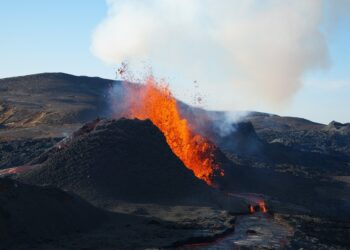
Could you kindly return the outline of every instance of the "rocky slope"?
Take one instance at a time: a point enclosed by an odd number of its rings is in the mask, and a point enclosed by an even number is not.
[[[305,119],[290,117],[284,117],[262,113],[252,112],[245,119],[252,122],[253,125],[259,136],[266,141],[270,143],[280,143],[298,150],[333,155],[345,155],[350,157],[350,123],[343,124],[333,121],[326,125],[312,122]]]
[[[32,139],[20,140],[0,141],[0,169],[10,168],[11,167],[24,165],[42,154],[47,150],[52,147],[61,140],[64,138],[57,138],[36,138]]]
[[[188,238],[201,237],[212,237],[231,229],[235,217],[224,211],[207,207],[189,206],[163,206],[155,204],[136,204],[118,203],[118,207],[111,208],[107,211],[95,207],[78,197],[53,187],[40,187],[21,183],[10,179],[0,178],[0,249],[40,249],[44,250],[49,249],[142,249],[171,246]]]
[[[33,242],[48,241],[79,232],[85,232],[101,224],[105,219],[105,214],[100,211],[81,199],[77,197],[70,195],[60,189],[46,187],[44,188],[23,184],[13,180],[0,178],[0,249],[15,247],[13,245],[21,245],[29,247]]]
[[[215,190],[211,188],[204,182],[196,178],[191,170],[187,169],[183,164],[173,153],[167,144],[163,135],[150,121],[119,119],[121,120],[99,120],[89,123],[73,134],[71,138],[57,145],[54,150],[49,151],[32,162],[39,165],[31,171],[20,175],[20,180],[39,185],[52,185],[75,193],[95,204],[105,203],[109,201],[120,200],[131,202],[147,202],[187,204],[194,204],[199,203],[214,204],[219,202],[221,195]],[[230,204],[232,210],[243,211],[247,209],[246,204],[238,201],[232,200]]]

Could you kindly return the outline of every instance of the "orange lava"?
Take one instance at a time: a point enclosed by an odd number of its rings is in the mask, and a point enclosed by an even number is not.
[[[263,213],[267,213],[268,210],[267,209],[266,205],[264,201],[259,201],[257,205],[254,206],[250,204],[249,207],[249,213],[252,214],[259,211]]]
[[[224,175],[224,172],[214,160],[214,154],[215,146],[206,139],[200,135],[195,133],[190,127],[187,120],[181,116],[177,102],[168,87],[166,83],[158,83],[152,76],[145,80],[145,85],[141,87],[138,91],[133,91],[129,93],[127,98],[130,103],[127,111],[126,116],[130,118],[149,119],[162,131],[168,144],[172,150],[182,161],[186,167],[194,172],[195,176],[203,180],[212,185],[212,178],[214,174]]]
[[[264,201],[260,201],[259,203],[259,207],[261,212],[266,213],[267,211],[266,205]]]

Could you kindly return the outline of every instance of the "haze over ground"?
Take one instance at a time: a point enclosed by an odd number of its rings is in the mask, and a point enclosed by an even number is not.
[[[166,42],[173,37],[183,38],[183,43],[173,43],[171,47],[174,54],[178,54],[180,59],[187,59],[181,55],[187,54],[207,63],[198,63],[198,75],[194,74],[193,63],[181,60],[175,61],[174,56],[166,56],[161,49],[158,55],[151,54],[151,64],[157,76],[166,77],[178,98],[191,102],[193,94],[196,90],[192,82],[197,81],[204,96],[206,108],[235,109],[255,110],[302,117],[325,123],[334,120],[350,122],[350,74],[348,70],[350,58],[349,44],[350,40],[350,20],[346,12],[349,8],[348,1],[310,1],[310,5],[289,1],[278,2],[274,1],[251,1],[247,4],[242,1],[214,3],[217,9],[239,5],[240,9],[234,16],[228,15],[225,22],[235,28],[234,32],[228,32],[228,44],[215,45],[202,34],[201,29],[215,24],[215,31],[226,30],[215,11],[209,14],[202,10],[213,2],[180,1],[176,6],[168,6],[169,1],[152,1],[146,6],[139,6],[136,1],[108,1],[108,7],[104,1],[61,1],[57,2],[37,1],[33,2],[4,0],[1,4],[0,14],[1,47],[0,78],[43,72],[63,71],[67,73],[115,78],[114,71],[118,65],[117,60],[129,59],[127,48],[123,50],[126,58],[120,57],[110,65],[105,64],[91,54],[91,37],[97,26],[104,22],[108,10],[110,17],[118,19],[120,13],[125,13],[124,17],[135,22],[135,12],[129,12],[122,8],[131,8],[137,5],[139,16],[146,15],[147,20],[158,20],[166,24],[159,28],[149,24],[144,35],[150,35],[153,42],[155,35],[147,29],[156,29],[156,35]],[[232,43],[237,60],[226,64],[220,59],[221,48],[232,48]],[[275,55],[279,60],[265,66],[266,48],[277,51]],[[248,61],[242,61],[250,50],[246,51],[241,45],[252,41],[253,54]],[[112,24],[112,36],[107,32],[108,38],[116,36],[117,40],[111,40],[117,49],[122,43]],[[174,8],[180,10],[183,18],[173,18],[171,14],[165,19],[159,13],[173,13]],[[274,69],[280,65],[289,64],[298,66],[292,72]],[[128,21],[124,27],[126,31],[135,30],[131,25],[134,22]],[[260,33],[270,23],[276,24],[270,30]],[[282,35],[287,36],[286,43],[277,41]],[[296,39],[295,31],[303,36],[302,41]],[[256,61],[256,55],[263,51],[262,59]],[[208,56],[199,53],[209,47]],[[187,48],[186,38],[194,42]],[[265,73],[273,78],[260,79]],[[300,55],[295,55],[299,48],[304,49]],[[244,74],[247,82],[237,78]],[[190,32],[185,32],[181,27],[189,27]],[[266,40],[254,39],[256,33],[258,38],[266,38]],[[257,70],[261,70],[261,74],[253,75]],[[168,29],[175,34],[165,34]],[[274,95],[269,95],[276,90],[280,90]],[[137,25],[137,31],[144,31]],[[244,26],[246,30],[236,30]],[[238,46],[240,54],[235,53]],[[271,40],[276,42],[270,46]],[[279,72],[285,72],[279,77]],[[191,27],[196,33],[191,32]],[[246,85],[250,91],[246,91]],[[197,47],[197,51],[192,50]]]

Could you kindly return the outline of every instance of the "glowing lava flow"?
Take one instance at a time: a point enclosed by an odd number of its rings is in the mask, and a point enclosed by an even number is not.
[[[264,201],[260,201],[259,204],[260,211],[264,213],[267,213],[267,209],[266,205]]]
[[[168,144],[174,153],[181,159],[185,166],[193,171],[196,177],[202,179],[211,185],[214,174],[224,175],[224,173],[214,161],[214,154],[215,146],[199,134],[194,133],[190,127],[187,120],[181,117],[176,99],[172,95],[167,85],[164,83],[159,84],[153,77],[149,77],[141,88],[137,91],[134,90],[127,94],[128,107],[125,115],[130,118],[149,119],[162,131]]]
[[[266,205],[264,201],[259,201],[257,205],[255,206],[254,206],[250,204],[249,207],[249,213],[252,214],[259,211],[263,213],[267,213],[267,209]]]

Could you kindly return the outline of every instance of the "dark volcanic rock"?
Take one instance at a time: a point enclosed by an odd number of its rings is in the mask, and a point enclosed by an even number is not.
[[[30,162],[33,159],[39,156],[49,149],[63,138],[41,138],[39,139],[30,139],[22,140],[6,141],[0,142],[0,169],[13,167],[23,165]]]
[[[327,125],[324,129],[326,131],[328,131],[334,134],[339,133],[337,134],[346,135],[350,135],[350,123],[343,124],[335,121],[333,121]]]
[[[65,192],[55,188],[40,187],[23,184],[13,180],[0,178],[0,249],[21,245],[28,249],[31,243],[38,242],[49,241],[65,235],[79,232],[83,232],[93,228],[100,224],[105,218],[104,214],[86,202],[77,197],[70,195]]]
[[[212,197],[214,191],[203,182],[195,177],[172,152],[167,144],[163,135],[150,121],[119,119],[121,120],[98,120],[86,125],[69,140],[58,146],[62,149],[49,153],[40,167],[20,177],[27,182],[43,185],[53,185],[73,192],[93,202],[97,201],[120,200],[135,202],[190,202],[209,201]]]
[[[265,146],[265,142],[262,141],[257,135],[252,124],[249,122],[241,122],[231,125],[232,127],[231,132],[222,135],[218,133],[217,134],[217,130],[209,128],[204,134],[209,137],[215,144],[220,146],[223,151],[233,152],[241,156],[257,156],[261,158],[264,158],[263,150]]]
[[[349,249],[350,243],[350,221],[339,221],[331,220],[323,218],[312,217],[304,215],[282,215],[287,220],[296,228],[296,232],[294,234],[292,238],[291,245],[288,249],[302,249],[322,250],[335,249]]]
[[[308,152],[313,152],[331,155],[346,155],[349,160],[350,154],[350,127],[349,123],[342,124],[334,121],[327,125],[313,122],[305,119],[293,117],[285,117],[274,115],[255,112],[252,112],[244,119],[252,122],[257,133],[262,139],[268,142],[278,142],[295,149]]]

